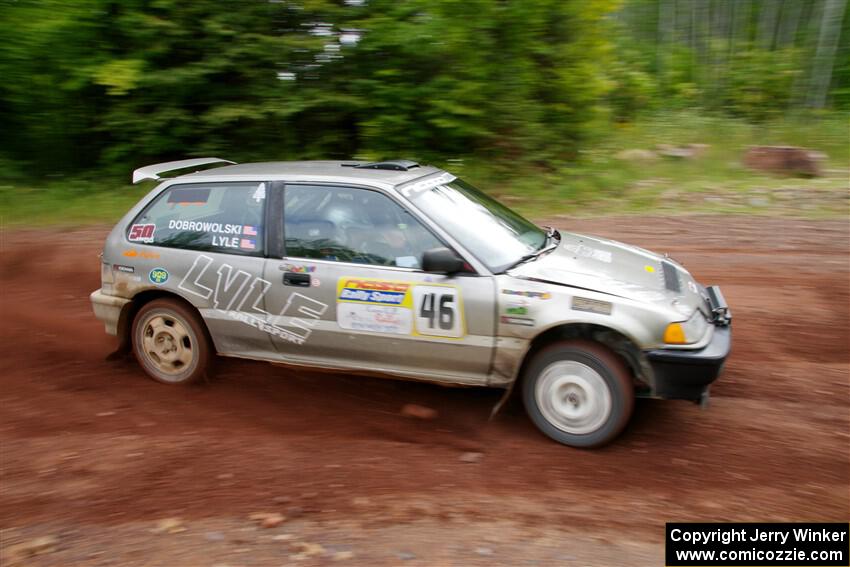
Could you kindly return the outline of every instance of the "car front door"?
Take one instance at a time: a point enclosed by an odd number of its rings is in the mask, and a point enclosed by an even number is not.
[[[280,258],[267,258],[264,278],[272,284],[265,301],[274,327],[271,337],[283,361],[340,368],[375,370],[393,374],[471,384],[484,383],[490,368],[494,345],[495,285],[492,276],[469,273],[452,276],[428,273],[420,269],[423,251],[445,245],[419,219],[388,195],[375,189],[311,184],[290,184],[275,189],[283,192],[283,250]]]

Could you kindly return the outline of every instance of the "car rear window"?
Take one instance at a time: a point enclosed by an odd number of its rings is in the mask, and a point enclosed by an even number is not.
[[[266,183],[248,182],[234,183],[186,184],[173,185],[156,198],[134,221],[127,229],[127,240],[136,243],[186,249],[218,252],[243,255],[263,255],[263,226]]]

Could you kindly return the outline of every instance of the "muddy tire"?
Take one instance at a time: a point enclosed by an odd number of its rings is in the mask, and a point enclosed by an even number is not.
[[[205,326],[197,313],[179,301],[171,299],[158,299],[144,305],[135,316],[132,328],[132,346],[134,355],[145,372],[156,381],[168,384],[188,384],[195,383],[203,379],[209,367],[212,354],[212,348]]]
[[[572,340],[553,344],[544,348],[536,354],[528,366],[523,378],[523,400],[529,417],[542,432],[554,440],[566,445],[582,448],[598,447],[608,443],[620,434],[629,420],[633,411],[635,394],[629,371],[621,359],[606,347],[590,341]]]

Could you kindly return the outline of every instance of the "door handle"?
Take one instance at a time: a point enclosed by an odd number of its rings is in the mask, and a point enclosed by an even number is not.
[[[303,287],[309,287],[311,284],[311,279],[310,274],[306,273],[301,273],[287,272],[283,274],[283,284],[285,285]]]

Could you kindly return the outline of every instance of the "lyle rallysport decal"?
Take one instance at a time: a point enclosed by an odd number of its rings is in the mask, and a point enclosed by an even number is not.
[[[270,281],[257,277],[253,277],[247,272],[221,262],[213,270],[214,258],[203,254],[196,258],[186,275],[178,285],[179,289],[210,302],[212,307],[226,312],[229,317],[288,342],[301,345],[310,337],[313,328],[327,309],[329,305],[297,293],[290,294],[285,305],[276,318],[261,307],[265,295],[272,285]]]
[[[369,332],[452,338],[460,338],[465,334],[462,303],[457,286],[343,277],[338,280],[337,291],[337,323],[344,329]]]

